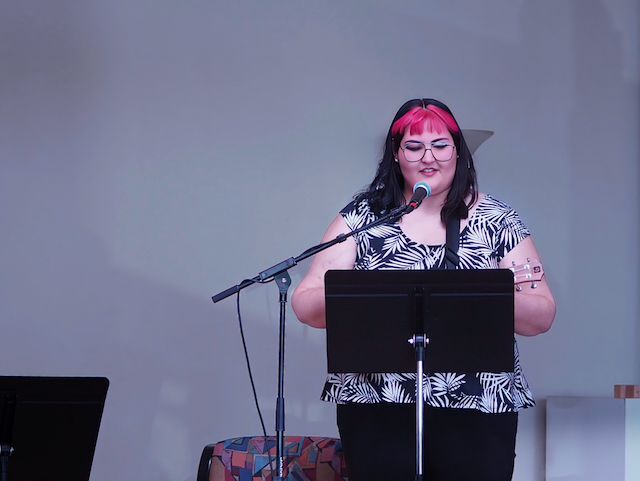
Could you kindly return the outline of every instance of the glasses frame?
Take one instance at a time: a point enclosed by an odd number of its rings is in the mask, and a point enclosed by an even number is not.
[[[429,143],[430,147],[423,143],[424,142],[410,140],[412,141],[407,141],[404,145],[400,145],[400,148],[403,152],[406,161],[410,163],[414,163],[422,161],[426,155],[426,151],[431,151],[431,155],[436,162],[449,162],[454,156],[456,149],[455,144],[447,143],[449,142],[444,143],[436,142],[436,144],[449,146],[453,147],[450,158],[445,160],[440,160],[436,158],[433,151],[434,143]],[[421,144],[425,149],[423,154],[421,158],[417,160],[409,160],[406,155],[406,150],[407,144]]]

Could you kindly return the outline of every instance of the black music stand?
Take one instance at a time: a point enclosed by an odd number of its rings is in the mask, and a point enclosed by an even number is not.
[[[350,271],[328,271],[325,276],[328,373],[400,373],[417,372],[417,393],[423,392],[422,382],[423,362],[426,366],[425,373],[449,372],[464,373],[491,372],[514,372],[514,280],[512,271],[505,269],[482,270]],[[423,480],[423,403],[416,403],[416,479]]]
[[[2,448],[2,464],[5,472],[0,474],[1,481],[88,481],[109,381],[103,377],[26,377],[0,376],[0,441]]]

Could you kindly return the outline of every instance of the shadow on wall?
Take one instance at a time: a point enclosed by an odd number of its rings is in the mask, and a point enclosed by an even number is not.
[[[28,191],[22,189],[26,181],[3,186],[21,203],[21,210],[13,212],[5,225],[11,228],[5,247],[12,257],[5,261],[2,282],[4,316],[13,328],[0,339],[0,362],[9,367],[4,374],[106,376],[111,380],[96,453],[92,480],[127,479],[171,481],[194,478],[198,459],[203,445],[230,436],[260,433],[260,429],[249,386],[237,326],[234,298],[224,305],[214,307],[206,293],[201,299],[116,267],[102,240],[88,229],[85,219],[92,214],[81,201],[84,193],[68,179],[66,184],[53,182],[55,175],[34,180],[32,171],[21,174],[32,179]],[[245,312],[245,330],[268,433],[273,431],[277,351],[277,310],[273,326]],[[310,409],[319,395],[320,381],[307,386],[285,385],[288,402],[287,421],[288,433],[298,429],[326,429],[326,416],[309,421]],[[288,314],[287,379],[305,379],[308,359],[324,359],[323,347],[305,338],[305,331],[291,327],[296,318]],[[14,171],[13,181],[22,176]],[[275,294],[275,286],[265,286]]]
[[[572,86],[573,93],[570,118],[566,129],[570,145],[572,206],[572,243],[576,248],[572,253],[572,322],[581,325],[581,341],[592,365],[579,370],[575,365],[574,375],[579,375],[581,385],[593,385],[602,392],[611,393],[613,383],[640,381],[640,354],[637,349],[639,308],[638,299],[638,208],[637,175],[639,155],[637,133],[640,110],[637,102],[628,99],[638,99],[638,84],[624,75],[625,63],[631,61],[623,46],[623,34],[616,24],[612,10],[605,2],[572,0],[574,60]]]
[[[117,210],[96,208],[97,198],[103,195],[111,202],[113,193],[101,174],[113,172],[115,162],[109,141],[124,141],[123,151],[137,146],[103,129],[112,128],[104,116],[102,75],[108,76],[108,60],[101,56],[99,35],[89,35],[94,18],[86,10],[71,11],[43,5],[37,16],[18,13],[2,20],[11,24],[10,36],[21,48],[9,58],[2,105],[11,115],[2,118],[3,155],[0,188],[3,226],[0,289],[1,318],[7,327],[0,337],[0,361],[6,375],[106,376],[111,380],[92,473],[92,480],[136,480],[171,481],[195,478],[198,457],[205,443],[238,434],[256,434],[259,425],[245,372],[233,302],[213,308],[207,291],[196,297],[177,287],[137,274],[121,264],[112,244],[96,231],[119,223],[99,217]],[[255,315],[246,315],[245,325],[260,396],[273,404],[278,324],[259,323]],[[300,330],[289,329],[289,371],[300,378],[308,358],[323,358],[322,348],[307,342]],[[305,424],[312,401],[306,401],[306,388],[288,384],[290,405],[299,407],[288,411],[288,431]],[[126,231],[106,233],[121,243],[138,242]],[[273,431],[272,407],[262,402],[268,431]],[[313,385],[308,399],[318,399],[319,386]],[[195,255],[176,248],[176,257]],[[96,32],[105,26],[96,21]]]
[[[528,85],[528,78],[539,78],[538,88],[522,93],[524,98],[522,116],[533,120],[548,119],[544,124],[525,125],[531,138],[528,154],[534,177],[539,174],[543,186],[547,175],[554,179],[544,189],[546,196],[559,186],[566,192],[557,192],[558,209],[567,213],[559,218],[570,225],[558,227],[556,242],[546,257],[556,255],[555,269],[567,268],[566,284],[554,283],[554,265],[549,266],[550,280],[557,296],[558,314],[555,327],[544,336],[520,343],[524,369],[538,398],[548,395],[609,395],[616,379],[639,380],[640,355],[637,350],[638,328],[637,272],[638,206],[636,179],[638,152],[637,138],[638,103],[628,101],[638,97],[637,84],[623,75],[625,58],[621,34],[612,16],[613,9],[600,0],[573,0],[561,4],[548,0],[544,2],[524,2],[520,13],[523,50],[518,61],[522,85]],[[526,430],[520,430],[519,449],[527,449],[516,464],[516,477],[523,479],[543,479],[545,462],[543,417],[536,417]],[[549,228],[555,214],[551,213],[544,226]],[[553,165],[557,158],[569,164]],[[539,398],[538,411],[544,406],[544,400]]]
[[[558,318],[551,332],[530,342],[522,343],[525,372],[538,379],[548,394],[598,395],[609,394],[616,379],[639,379],[640,356],[633,343],[638,337],[637,269],[626,267],[638,265],[637,243],[638,215],[636,182],[639,156],[637,143],[638,105],[628,100],[637,98],[637,84],[623,76],[624,65],[623,38],[606,3],[598,0],[574,1],[562,4],[551,2],[524,3],[521,11],[523,44],[526,48],[521,74],[540,77],[540,87],[529,92],[521,115],[537,119],[548,119],[548,123],[528,126],[531,142],[528,162],[535,163],[533,175],[539,183],[548,175],[555,177],[544,190],[546,194],[559,185],[557,209],[566,211],[556,232],[557,240],[547,257],[554,254],[556,263],[549,267],[550,278],[558,301]],[[563,284],[555,276],[554,270],[567,269]],[[562,43],[548,33],[563,32]],[[547,14],[554,9],[560,9],[555,17]],[[529,353],[538,353],[535,358],[528,358]],[[546,351],[556,355],[539,356]],[[554,213],[549,213],[549,220],[553,221]],[[554,165],[558,158],[563,164]]]

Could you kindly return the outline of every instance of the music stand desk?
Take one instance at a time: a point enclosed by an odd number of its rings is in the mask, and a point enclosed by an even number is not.
[[[8,461],[8,481],[88,481],[90,474],[98,433],[109,381],[103,377],[26,377],[0,376],[0,441],[3,446],[12,448],[12,453],[8,456],[3,448],[4,459]]]
[[[328,270],[325,276],[326,321],[327,331],[327,364],[329,373],[416,373],[417,393],[423,394],[423,373],[451,372],[469,374],[481,372],[514,372],[514,274],[507,269],[488,269],[484,270]],[[422,464],[423,402],[416,404],[416,479],[422,480]]]

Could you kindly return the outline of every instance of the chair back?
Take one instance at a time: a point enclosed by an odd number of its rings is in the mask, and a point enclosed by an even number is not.
[[[276,442],[275,437],[254,436],[228,439],[205,447],[201,459],[197,481],[240,481],[246,479],[272,481],[272,473],[276,468]],[[347,471],[340,440],[335,438],[300,436],[284,436],[284,481],[348,481]]]

